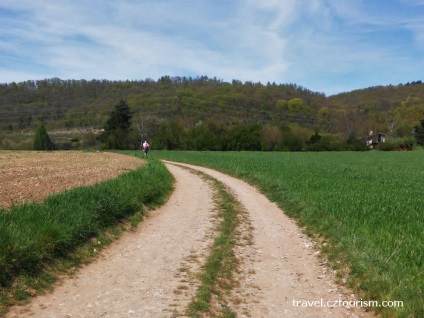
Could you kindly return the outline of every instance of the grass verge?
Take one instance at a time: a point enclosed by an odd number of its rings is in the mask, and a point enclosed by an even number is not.
[[[115,237],[129,224],[136,225],[143,218],[143,207],[152,208],[163,203],[172,189],[173,177],[159,160],[149,159],[148,163],[135,170],[93,186],[76,188],[48,197],[44,202],[18,205],[7,211],[0,211],[0,231],[2,238],[0,242],[0,315],[4,314],[9,306],[27,299],[44,289],[49,288],[60,272],[67,272],[90,259],[99,249]],[[138,153],[126,153],[133,156]]]

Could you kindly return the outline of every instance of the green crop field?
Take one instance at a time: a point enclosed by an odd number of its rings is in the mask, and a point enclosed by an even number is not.
[[[278,203],[288,215],[294,218],[314,238],[321,243],[321,247],[338,273],[340,279],[354,289],[363,300],[392,301],[403,301],[403,308],[376,308],[385,317],[424,317],[424,152],[375,152],[355,153],[351,152],[313,153],[216,152],[186,152],[156,151],[151,154],[160,158],[191,163],[211,167],[244,179],[257,186],[272,200]]]

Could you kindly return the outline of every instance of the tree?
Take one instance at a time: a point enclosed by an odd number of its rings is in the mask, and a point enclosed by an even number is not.
[[[160,123],[159,127],[156,132],[154,140],[156,150],[157,149],[164,149],[169,150],[180,149],[183,137],[183,128],[180,122],[175,120],[171,121],[164,121]]]
[[[424,119],[422,119],[419,124],[415,126],[415,138],[418,145],[424,146]]]
[[[44,125],[45,124],[38,124],[37,128],[33,142],[33,146],[34,150],[52,150],[56,149],[54,144],[51,140],[48,134]]]
[[[276,103],[275,105],[275,109],[278,111],[287,111],[288,107],[288,105],[287,101],[283,99],[279,99]]]
[[[151,133],[151,127],[156,120],[157,122],[157,118],[153,115],[147,114],[147,115],[139,113],[137,117],[135,119],[135,123],[139,132],[140,140],[143,141],[149,137]]]
[[[302,111],[305,107],[303,100],[300,98],[294,98],[290,100],[289,99],[288,105],[288,109],[290,113],[297,113]]]
[[[275,150],[282,145],[283,141],[283,134],[282,130],[278,127],[269,125],[265,125],[262,127],[261,138],[261,146],[262,150],[268,151],[272,151]]]
[[[122,100],[118,103],[115,107],[105,125],[103,134],[100,136],[100,140],[104,142],[104,147],[107,149],[128,149],[130,141],[131,121],[132,113],[126,101]]]
[[[260,124],[246,124],[242,125],[239,125],[232,128],[228,135],[227,150],[235,150],[239,151],[243,150],[248,151],[256,151],[261,150],[261,132],[262,128]]]
[[[328,107],[322,107],[318,112],[318,121],[320,128],[324,128],[328,129],[330,126],[330,113]]]
[[[309,141],[309,144],[313,144],[319,142],[321,138],[321,134],[320,136],[317,130],[316,130],[314,135],[312,135]]]

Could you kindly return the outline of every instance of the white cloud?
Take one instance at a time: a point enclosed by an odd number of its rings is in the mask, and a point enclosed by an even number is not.
[[[361,0],[354,1],[342,0],[281,0],[211,1],[169,1],[149,0],[139,1],[119,0],[115,1],[49,0],[41,2],[25,0],[2,0],[0,7],[8,10],[0,18],[6,27],[0,29],[0,65],[3,69],[0,75],[0,82],[21,80],[26,74],[32,78],[42,77],[128,79],[157,78],[163,75],[199,75],[216,76],[226,80],[292,82],[302,85],[321,86],[324,76],[330,85],[332,77],[335,85],[341,85],[341,79],[348,85],[355,77],[373,78],[375,73],[403,63],[408,63],[414,60],[413,54],[422,57],[416,49],[424,48],[424,25],[420,14],[411,9],[413,5],[422,5],[424,1],[404,1],[405,11],[401,16],[388,5],[381,8],[373,6],[373,2]],[[411,44],[403,37],[401,51],[393,32],[411,32],[417,42]]]

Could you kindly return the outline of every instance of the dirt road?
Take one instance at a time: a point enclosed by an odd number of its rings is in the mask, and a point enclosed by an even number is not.
[[[182,317],[186,306],[196,291],[196,279],[188,276],[199,269],[212,241],[215,216],[214,211],[213,190],[210,184],[199,176],[178,166],[167,163],[168,168],[177,180],[175,190],[167,204],[152,213],[139,227],[136,231],[127,233],[104,252],[98,261],[81,269],[76,277],[65,281],[50,294],[40,296],[25,306],[12,308],[6,317]],[[252,244],[238,247],[237,252],[241,261],[238,275],[239,287],[233,291],[235,302],[232,309],[241,317],[366,317],[365,313],[357,309],[351,310],[341,307],[306,306],[306,301],[321,301],[349,300],[335,284],[330,273],[320,263],[311,243],[282,211],[252,187],[244,182],[206,168],[196,168],[226,184],[230,190],[246,209],[252,235]]]

